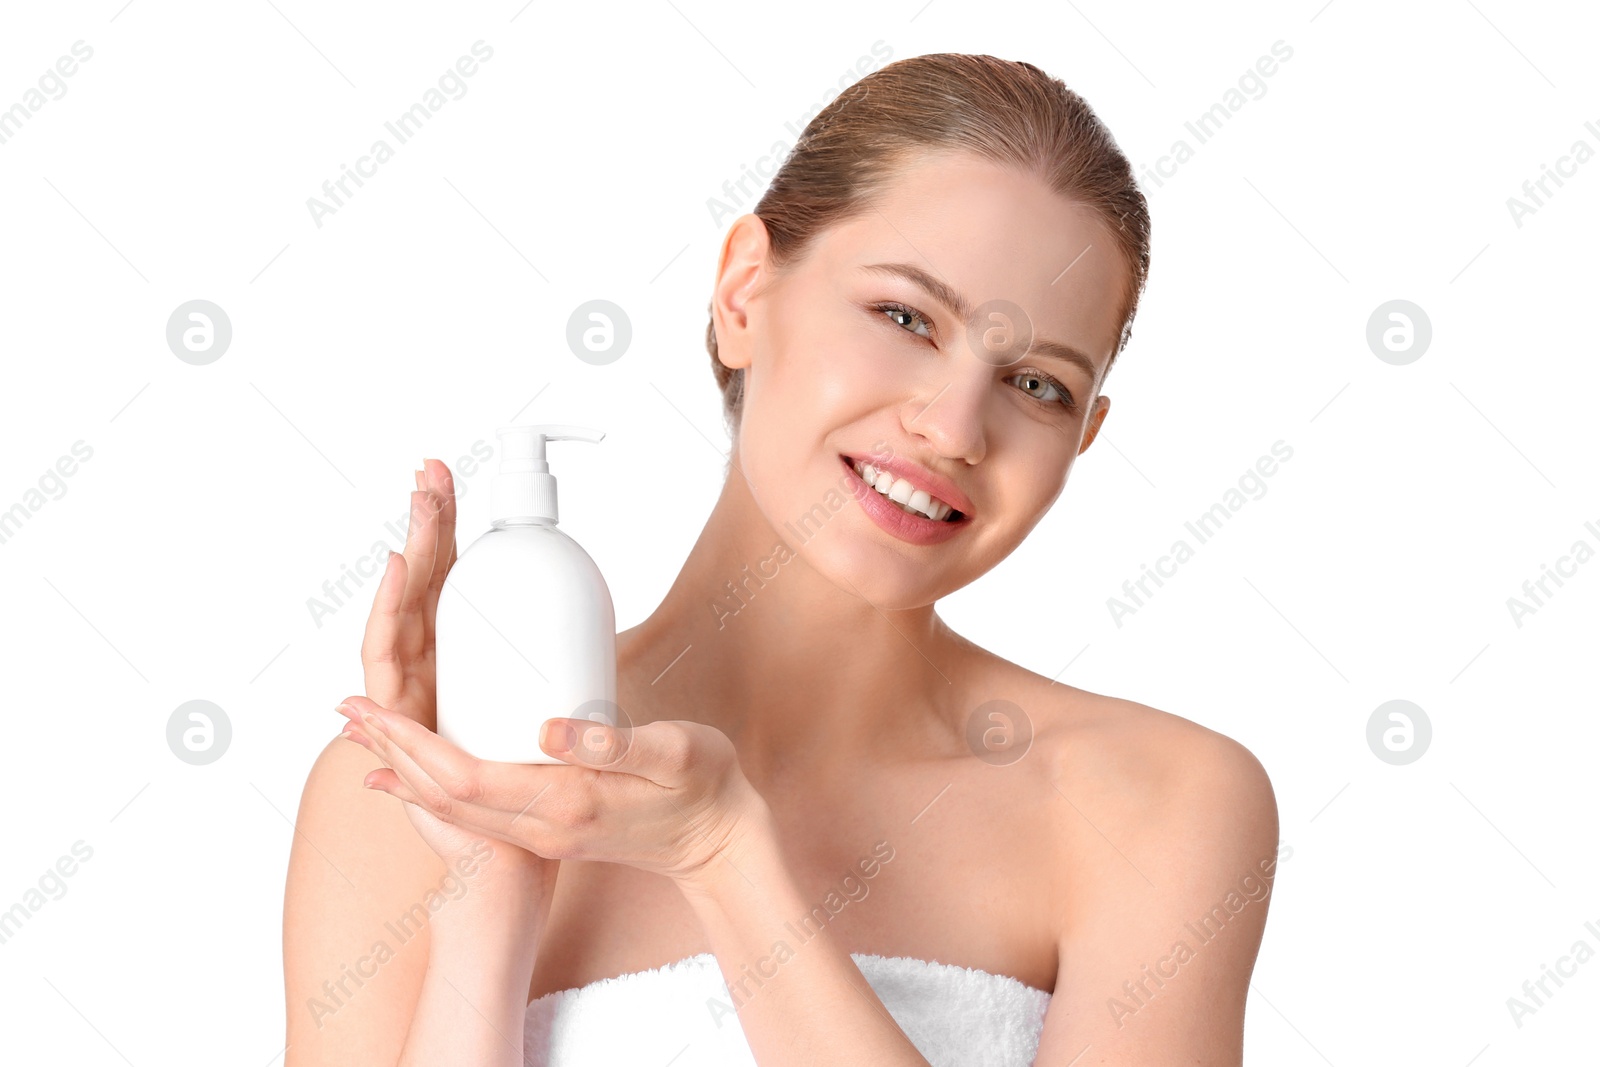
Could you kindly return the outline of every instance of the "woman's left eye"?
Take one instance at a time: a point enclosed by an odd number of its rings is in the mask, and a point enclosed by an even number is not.
[[[1068,391],[1057,381],[1049,376],[1033,372],[1024,372],[1011,377],[1006,380],[1028,383],[1021,388],[1023,392],[1043,403],[1052,404],[1060,404],[1070,410],[1076,405]]]

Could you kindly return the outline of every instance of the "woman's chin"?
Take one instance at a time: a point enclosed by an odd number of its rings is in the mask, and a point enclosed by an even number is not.
[[[841,590],[881,611],[905,610],[929,605],[945,594],[943,585],[927,567],[896,552],[893,546],[868,543],[862,540],[852,545],[834,544],[825,559],[813,564],[813,569]]]

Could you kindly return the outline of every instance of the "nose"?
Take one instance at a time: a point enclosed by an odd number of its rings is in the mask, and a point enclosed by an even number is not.
[[[902,425],[908,432],[924,437],[941,456],[974,465],[982,460],[986,450],[984,427],[984,403],[987,396],[986,383],[981,375],[961,376],[953,375],[931,394],[910,398],[902,409]]]

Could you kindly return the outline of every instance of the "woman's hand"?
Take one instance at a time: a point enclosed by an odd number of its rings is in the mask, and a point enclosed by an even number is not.
[[[505,891],[515,896],[531,890],[541,891],[548,898],[559,863],[533,854],[517,844],[491,839],[486,835],[445,820],[418,804],[405,804],[404,808],[408,819],[423,841],[444,861],[446,868],[465,878],[471,877],[470,885],[489,886],[493,892]],[[362,724],[359,711],[348,700],[336,709],[350,721],[341,735],[371,750],[387,766],[368,773],[364,783],[370,786],[377,775],[394,773],[392,759],[406,760],[403,751],[384,752],[359,728]],[[374,707],[371,701],[351,698]]]
[[[401,1067],[436,1067],[443,1064],[510,1065],[523,1063],[523,1028],[530,986],[551,909],[559,864],[432,809],[409,802],[403,806],[410,823],[463,887],[428,901],[426,966],[398,1058],[384,1059]],[[435,737],[426,727],[397,712],[384,710],[366,698],[354,697],[337,708],[351,720],[343,736],[372,750],[387,766],[367,772],[365,784],[395,779],[400,772],[416,779],[421,775],[400,747],[372,740],[383,736],[374,713],[382,711],[386,730],[401,726]]]
[[[456,559],[455,529],[456,505],[452,476],[446,463],[430,458],[416,474],[417,490],[411,493],[410,518],[404,554],[391,554],[377,589],[360,650],[368,698],[431,729],[436,725],[435,646],[434,624],[439,596],[448,571]]]
[[[353,728],[389,766],[369,773],[367,783],[406,802],[407,810],[443,825],[463,834],[488,836],[548,858],[620,863],[670,877],[686,889],[720,875],[723,861],[734,859],[744,839],[767,829],[765,802],[741,772],[731,740],[714,727],[689,721],[659,721],[635,728],[609,726],[580,719],[552,719],[541,733],[541,748],[565,764],[511,764],[478,760],[411,719],[358,696],[347,699]]]

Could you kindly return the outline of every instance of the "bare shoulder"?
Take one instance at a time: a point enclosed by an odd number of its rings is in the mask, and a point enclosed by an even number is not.
[[[1062,862],[1084,867],[1087,856],[1095,866],[1128,874],[1129,860],[1137,854],[1167,874],[1168,885],[1181,881],[1198,890],[1258,866],[1260,858],[1276,855],[1278,827],[1276,800],[1269,776],[1257,757],[1238,741],[1181,716],[1132,701],[1064,685],[996,657],[991,666],[997,687],[1014,694],[1033,731],[1033,749],[1023,763],[1032,762],[1034,779],[1029,788],[1054,804],[1051,820],[1065,846]]]
[[[1046,879],[1059,962],[1052,1001],[1038,1053],[1040,1062],[1069,1060],[1089,1043],[1106,1064],[1190,1061],[1239,1063],[1245,1001],[1265,923],[1278,857],[1278,814],[1273,789],[1263,765],[1244,745],[1196,722],[1140,703],[1069,687],[1010,664],[1000,674],[1034,726],[1034,748],[1016,766],[1032,765],[1031,778],[1018,781],[1041,799],[1039,875]]]
[[[1062,772],[1141,813],[1154,833],[1168,824],[1180,829],[1191,823],[1224,824],[1242,833],[1276,828],[1276,804],[1268,773],[1252,752],[1238,741],[1183,717],[1132,701],[1068,687],[1048,705],[1044,748]]]
[[[327,745],[311,767],[298,809],[285,892],[284,951],[289,1051],[285,1067],[308,1067],[398,1056],[427,963],[427,918],[437,899],[450,895],[444,865],[411,828],[400,804],[388,795],[364,787],[365,774],[381,765],[375,756],[353,743],[338,738]]]

